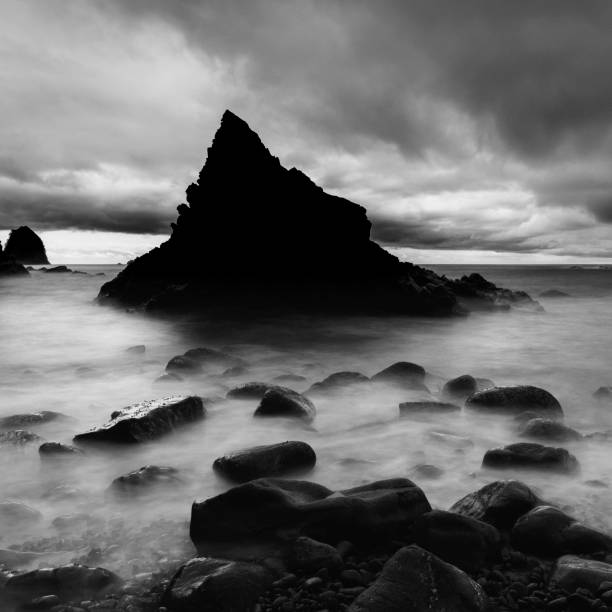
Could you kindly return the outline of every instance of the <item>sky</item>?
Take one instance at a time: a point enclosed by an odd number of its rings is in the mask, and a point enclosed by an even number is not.
[[[364,205],[373,224],[372,237],[402,258],[421,263],[612,263],[612,3],[605,0],[460,0],[103,0],[1,0],[0,17],[0,241],[12,228],[26,223],[42,236],[53,262],[112,263],[128,260],[165,240],[187,185],[195,180],[224,110],[228,108],[246,120],[286,167],[297,166],[326,190]]]

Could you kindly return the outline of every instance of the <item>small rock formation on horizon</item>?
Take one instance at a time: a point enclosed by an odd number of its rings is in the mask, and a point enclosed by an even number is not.
[[[5,252],[0,242],[0,276],[25,275],[29,275],[28,270],[24,266],[19,263],[12,257],[6,254],[6,250]]]
[[[191,184],[186,191],[187,202],[178,206],[178,217],[168,241],[133,261],[113,279],[101,287],[99,301],[139,307],[158,312],[194,311],[219,312],[304,312],[441,315],[465,312],[467,307],[508,308],[512,302],[539,307],[527,294],[500,289],[476,274],[453,281],[410,263],[403,263],[370,239],[371,224],[364,208],[344,198],[328,194],[298,169],[285,169],[244,121],[228,110],[224,115],[196,184]]]
[[[50,263],[48,260],[43,242],[37,234],[27,226],[22,226],[11,231],[5,247],[5,253],[13,258],[18,262],[25,265],[46,265]]]

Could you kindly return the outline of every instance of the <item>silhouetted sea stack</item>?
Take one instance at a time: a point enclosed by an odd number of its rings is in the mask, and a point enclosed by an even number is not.
[[[4,276],[23,275],[28,275],[29,273],[27,269],[12,257],[5,253],[0,242],[0,277]]]
[[[495,308],[517,303],[539,307],[527,294],[499,289],[476,274],[454,282],[410,263],[403,263],[369,238],[371,225],[364,208],[343,198],[327,194],[298,169],[285,169],[243,120],[226,110],[198,180],[187,188],[187,204],[179,205],[177,222],[168,241],[132,262],[114,279],[101,287],[100,300],[165,312],[198,310],[228,312],[287,311],[388,314],[450,314],[463,312],[475,302],[480,307]]]
[[[48,260],[43,242],[37,234],[27,226],[22,226],[17,229],[12,230],[7,241],[5,249],[6,254],[13,257],[17,261],[22,264],[31,265],[46,265],[50,263]]]

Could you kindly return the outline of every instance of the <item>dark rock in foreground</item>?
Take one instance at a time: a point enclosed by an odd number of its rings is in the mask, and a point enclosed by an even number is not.
[[[422,490],[408,479],[395,479],[376,482],[336,493],[323,486],[311,482],[276,479],[259,479],[233,488],[217,496],[193,505],[192,509],[190,531],[191,538],[201,554],[210,554],[210,548],[219,543],[232,543],[239,548],[250,542],[285,540],[290,533],[293,537],[306,536],[332,545],[342,540],[380,542],[382,538],[395,537],[408,529],[414,520],[431,508]]]
[[[440,510],[434,510],[419,517],[413,525],[414,543],[439,557],[463,570],[471,573],[491,564],[499,558],[501,550],[501,537],[496,528],[489,524],[468,516]]]
[[[600,591],[600,585],[608,583],[608,586],[612,588],[612,565],[594,560],[586,559],[571,555],[566,555],[561,557],[557,560],[551,580],[567,591],[572,592],[579,588],[587,589],[593,593]]]
[[[546,390],[532,386],[515,386],[513,387],[496,387],[475,393],[466,399],[466,407],[475,410],[493,413],[497,412],[512,415],[516,415],[525,411],[531,411],[541,416],[552,418],[563,418],[563,411],[557,399]]]
[[[310,399],[290,389],[273,388],[266,391],[254,413],[255,417],[281,417],[298,418],[309,422],[314,419],[316,412],[315,406]]]
[[[535,507],[541,504],[539,497],[526,485],[519,481],[513,480],[506,481],[496,481],[488,484],[478,490],[467,495],[455,503],[450,509],[453,512],[481,520],[501,529],[507,530],[513,527],[517,520]]]
[[[152,400],[128,407],[114,413],[108,423],[92,430],[74,437],[74,441],[79,443],[96,442],[121,443],[135,443],[149,441],[169,433],[180,426],[200,419],[205,416],[206,410],[202,398],[193,396],[177,396],[156,400]]]
[[[399,408],[400,416],[404,417],[408,417],[416,415],[422,415],[441,414],[459,411],[461,410],[460,406],[451,403],[434,401],[411,401],[409,402],[404,402],[399,404]]]
[[[258,564],[223,560],[202,557],[192,559],[181,568],[172,579],[163,598],[163,603],[174,612],[237,612],[251,610],[259,597],[273,581],[272,573]]]
[[[166,466],[148,465],[116,478],[112,482],[109,489],[112,493],[120,495],[132,495],[149,492],[153,489],[163,486],[173,486],[182,484],[182,480],[179,476],[176,468]]]
[[[117,588],[122,584],[119,577],[108,570],[101,568],[92,568],[81,565],[67,565],[60,567],[39,569],[13,576],[8,579],[5,585],[5,592],[11,597],[19,601],[28,601],[35,597],[50,595],[57,595],[62,601],[77,599],[82,600],[99,596],[113,588]]]
[[[349,608],[349,612],[485,612],[487,608],[487,599],[480,586],[459,569],[441,560],[418,546],[408,546],[398,551],[385,565],[379,577],[370,587],[360,594]]]
[[[238,451],[216,459],[213,464],[213,468],[219,473],[231,480],[240,483],[259,478],[283,476],[298,471],[307,471],[313,468],[316,462],[316,454],[310,445],[299,441],[288,441],[282,443],[255,447]]]
[[[49,263],[43,242],[37,234],[27,226],[22,226],[17,229],[11,231],[5,247],[5,251],[6,255],[13,258],[21,264],[32,265],[48,265]]]
[[[329,394],[345,390],[355,385],[360,385],[371,382],[367,376],[357,372],[344,371],[332,374],[323,380],[315,383],[304,393],[309,394]]]
[[[495,469],[514,468],[546,470],[568,474],[576,472],[579,468],[577,458],[565,449],[546,446],[534,443],[518,443],[487,451],[483,459],[482,467],[497,468]]]
[[[584,437],[577,431],[556,420],[540,418],[536,418],[527,421],[520,427],[519,432],[522,437],[544,440],[554,442],[564,442],[581,440]]]
[[[252,317],[258,314],[297,312],[447,315],[465,311],[461,303],[467,302],[491,309],[516,304],[538,305],[525,294],[500,289],[475,274],[454,282],[421,267],[402,262],[370,239],[371,225],[364,208],[343,198],[327,194],[298,169],[285,169],[243,120],[226,110],[197,182],[186,189],[187,202],[178,206],[178,217],[168,241],[132,262],[100,290],[100,301],[143,307],[152,312],[191,312],[226,315],[232,313]]]
[[[584,525],[579,522],[559,509],[551,506],[538,506],[519,519],[514,526],[511,534],[513,546],[519,551],[543,557],[555,557],[567,553],[578,554],[604,552],[612,552],[612,537]]]

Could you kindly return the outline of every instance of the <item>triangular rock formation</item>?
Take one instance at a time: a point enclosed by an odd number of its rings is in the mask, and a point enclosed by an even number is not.
[[[17,229],[11,231],[5,249],[5,253],[13,258],[20,263],[30,265],[45,265],[49,264],[43,242],[37,234],[27,226],[22,226]]]
[[[4,276],[23,275],[28,275],[29,273],[27,269],[12,257],[8,256],[2,247],[0,242],[0,277]]]
[[[452,282],[420,267],[401,262],[369,238],[371,226],[364,208],[343,198],[327,194],[298,169],[285,169],[243,120],[226,110],[196,184],[186,188],[187,203],[178,207],[179,216],[168,241],[132,262],[113,280],[105,284],[100,291],[100,299],[131,305],[143,305],[152,310],[226,309],[233,307],[239,310],[285,310],[390,313],[448,314],[459,310],[456,292]],[[495,290],[487,289],[489,303],[494,297]],[[473,292],[467,280],[463,291]]]

